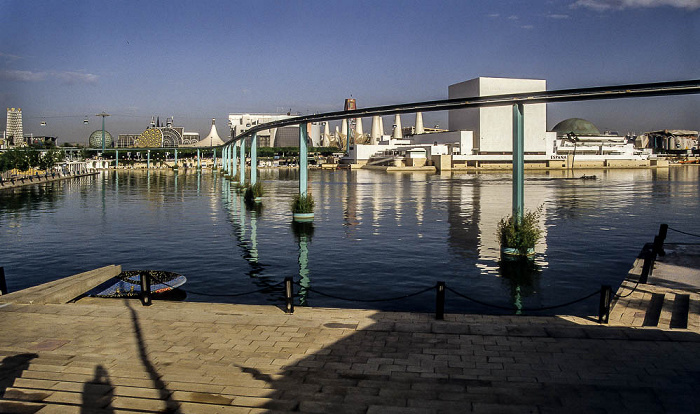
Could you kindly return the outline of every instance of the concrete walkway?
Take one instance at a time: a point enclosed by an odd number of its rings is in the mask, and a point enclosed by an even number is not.
[[[137,300],[87,299],[72,304],[4,305],[0,310],[0,412],[81,413],[188,412],[197,413],[318,412],[349,413],[460,413],[697,412],[700,402],[700,334],[691,331],[603,326],[585,318],[446,315],[446,321],[434,321],[433,315],[298,307],[292,316],[275,307],[196,303],[155,302],[152,307],[142,307]]]

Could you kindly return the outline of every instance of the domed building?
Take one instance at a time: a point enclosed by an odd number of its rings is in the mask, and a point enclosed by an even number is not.
[[[552,131],[557,133],[558,138],[572,133],[578,136],[600,136],[601,134],[600,130],[591,122],[580,118],[570,118],[560,122],[553,127]]]
[[[103,148],[102,137],[102,130],[100,129],[91,133],[88,140],[89,146],[93,148]],[[111,148],[113,144],[113,137],[109,132],[105,130],[104,133],[104,141],[105,139],[104,146],[106,148]]]

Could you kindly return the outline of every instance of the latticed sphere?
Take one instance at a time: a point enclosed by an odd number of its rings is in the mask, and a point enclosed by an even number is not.
[[[88,142],[90,147],[95,148],[102,148],[102,129],[94,131],[90,134]],[[105,138],[105,147],[111,147],[113,143],[113,139],[111,134],[105,130],[104,134]]]

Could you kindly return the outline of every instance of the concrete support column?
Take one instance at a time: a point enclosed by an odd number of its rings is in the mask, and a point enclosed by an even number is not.
[[[513,104],[513,153],[512,158],[513,171],[512,208],[512,214],[518,224],[521,222],[524,211],[524,117],[522,104]]]
[[[215,147],[213,150],[213,169],[216,170],[217,168],[217,151]]]
[[[201,170],[201,158],[200,149],[197,149],[197,170]]]
[[[240,173],[239,182],[241,186],[245,186],[245,140],[244,138],[239,141],[240,143]]]
[[[174,160],[175,164],[174,165],[174,169],[178,169],[178,151],[176,147],[174,150]]]
[[[223,173],[226,173],[227,146],[223,146],[221,150],[222,151],[221,156],[221,169]]]
[[[371,136],[370,134],[371,139],[370,144],[372,145],[376,145],[381,139],[382,133],[380,129],[380,116],[375,115],[372,119],[371,132]]]
[[[257,133],[253,133],[251,140],[251,167],[250,182],[251,186],[256,184],[257,180]]]
[[[307,195],[307,187],[308,161],[307,157],[308,153],[307,146],[307,135],[306,124],[301,124],[299,130],[299,193],[302,197]]]
[[[117,149],[115,149],[115,168],[118,168],[119,158],[119,154]]]
[[[231,147],[231,176],[233,177],[236,173],[238,165],[237,164],[237,147],[239,144],[239,142],[235,142]]]
[[[150,169],[150,157],[151,151],[149,150],[151,149],[147,150],[147,169]]]

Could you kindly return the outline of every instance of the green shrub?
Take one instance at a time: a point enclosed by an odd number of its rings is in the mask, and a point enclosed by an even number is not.
[[[264,189],[261,182],[256,182],[253,186],[250,185],[246,187],[244,198],[248,201],[252,201],[256,198],[261,197],[264,195]]]
[[[533,248],[542,236],[542,231],[538,226],[543,207],[541,206],[533,211],[525,211],[521,223],[517,223],[515,217],[509,215],[500,220],[497,229],[497,235],[502,248],[512,248],[517,249],[520,254],[527,254],[528,249]]]
[[[305,195],[297,194],[295,195],[291,205],[292,211],[294,213],[313,213],[315,204],[313,197],[308,193]]]

